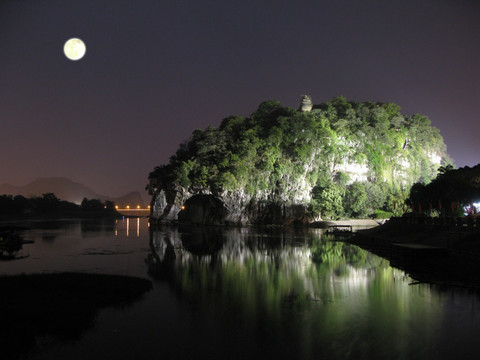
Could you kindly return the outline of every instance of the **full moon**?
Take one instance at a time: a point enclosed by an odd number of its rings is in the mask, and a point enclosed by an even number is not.
[[[79,60],[84,56],[86,52],[86,48],[85,44],[81,39],[75,38],[71,38],[66,42],[64,46],[64,50],[65,56],[69,59],[74,61]]]

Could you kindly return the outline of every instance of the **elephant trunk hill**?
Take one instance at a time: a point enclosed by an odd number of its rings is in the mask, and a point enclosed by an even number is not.
[[[401,115],[399,106],[391,103],[351,102],[342,97],[336,97],[326,103],[306,106],[312,98],[303,96],[299,109],[284,107],[277,101],[264,101],[250,117],[231,116],[223,120],[218,128],[212,127],[194,131],[190,139],[181,144],[168,163],[157,167],[150,173],[147,188],[151,196],[151,221],[156,222],[185,221],[202,224],[305,224],[320,220],[401,214],[412,183],[425,182],[435,177],[439,166],[451,163],[442,136],[425,115]]]

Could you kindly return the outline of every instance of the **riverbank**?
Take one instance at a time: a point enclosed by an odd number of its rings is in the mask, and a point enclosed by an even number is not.
[[[383,225],[355,232],[347,241],[389,260],[392,266],[405,270],[411,277],[420,282],[447,285],[452,285],[480,289],[480,260],[480,232],[478,227],[460,226],[453,226],[449,224],[415,223],[400,219],[395,219]]]

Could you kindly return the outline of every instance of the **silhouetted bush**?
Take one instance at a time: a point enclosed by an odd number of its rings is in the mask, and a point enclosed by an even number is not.
[[[96,199],[89,200],[85,198],[80,205],[71,202],[60,200],[52,193],[47,193],[39,197],[24,198],[24,196],[0,195],[0,219],[46,218],[77,217],[113,217],[120,216],[113,206],[115,205],[110,201],[101,202],[103,201]]]

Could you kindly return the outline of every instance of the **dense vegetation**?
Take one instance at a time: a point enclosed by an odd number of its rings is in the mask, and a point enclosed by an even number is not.
[[[408,203],[416,212],[425,213],[433,216],[438,215],[464,215],[465,209],[472,214],[477,212],[472,203],[480,201],[480,164],[471,168],[467,166],[459,169],[455,169],[451,166],[444,166],[440,168],[437,177],[428,184],[417,183],[412,186]]]
[[[0,219],[11,219],[34,218],[38,217],[43,218],[48,217],[52,218],[65,217],[108,217],[117,216],[118,214],[114,207],[113,202],[107,201],[103,202],[96,199],[89,200],[85,198],[80,205],[59,199],[52,193],[47,193],[39,197],[33,197],[29,198],[19,195],[15,196],[9,195],[0,195]]]
[[[229,192],[244,192],[253,199],[277,202],[303,203],[309,207],[313,214],[321,214],[322,218],[362,217],[380,210],[397,213],[408,195],[410,186],[416,181],[427,182],[435,176],[440,162],[433,159],[440,159],[445,164],[450,164],[442,137],[427,117],[417,114],[410,116],[401,114],[399,105],[369,102],[359,103],[348,101],[343,97],[337,97],[326,103],[313,106],[312,112],[304,112],[283,106],[277,101],[264,101],[250,117],[231,116],[223,120],[219,128],[209,127],[204,130],[195,130],[191,138],[183,143],[167,164],[157,167],[150,175],[150,189],[180,186],[194,193],[207,188],[214,194]]]

